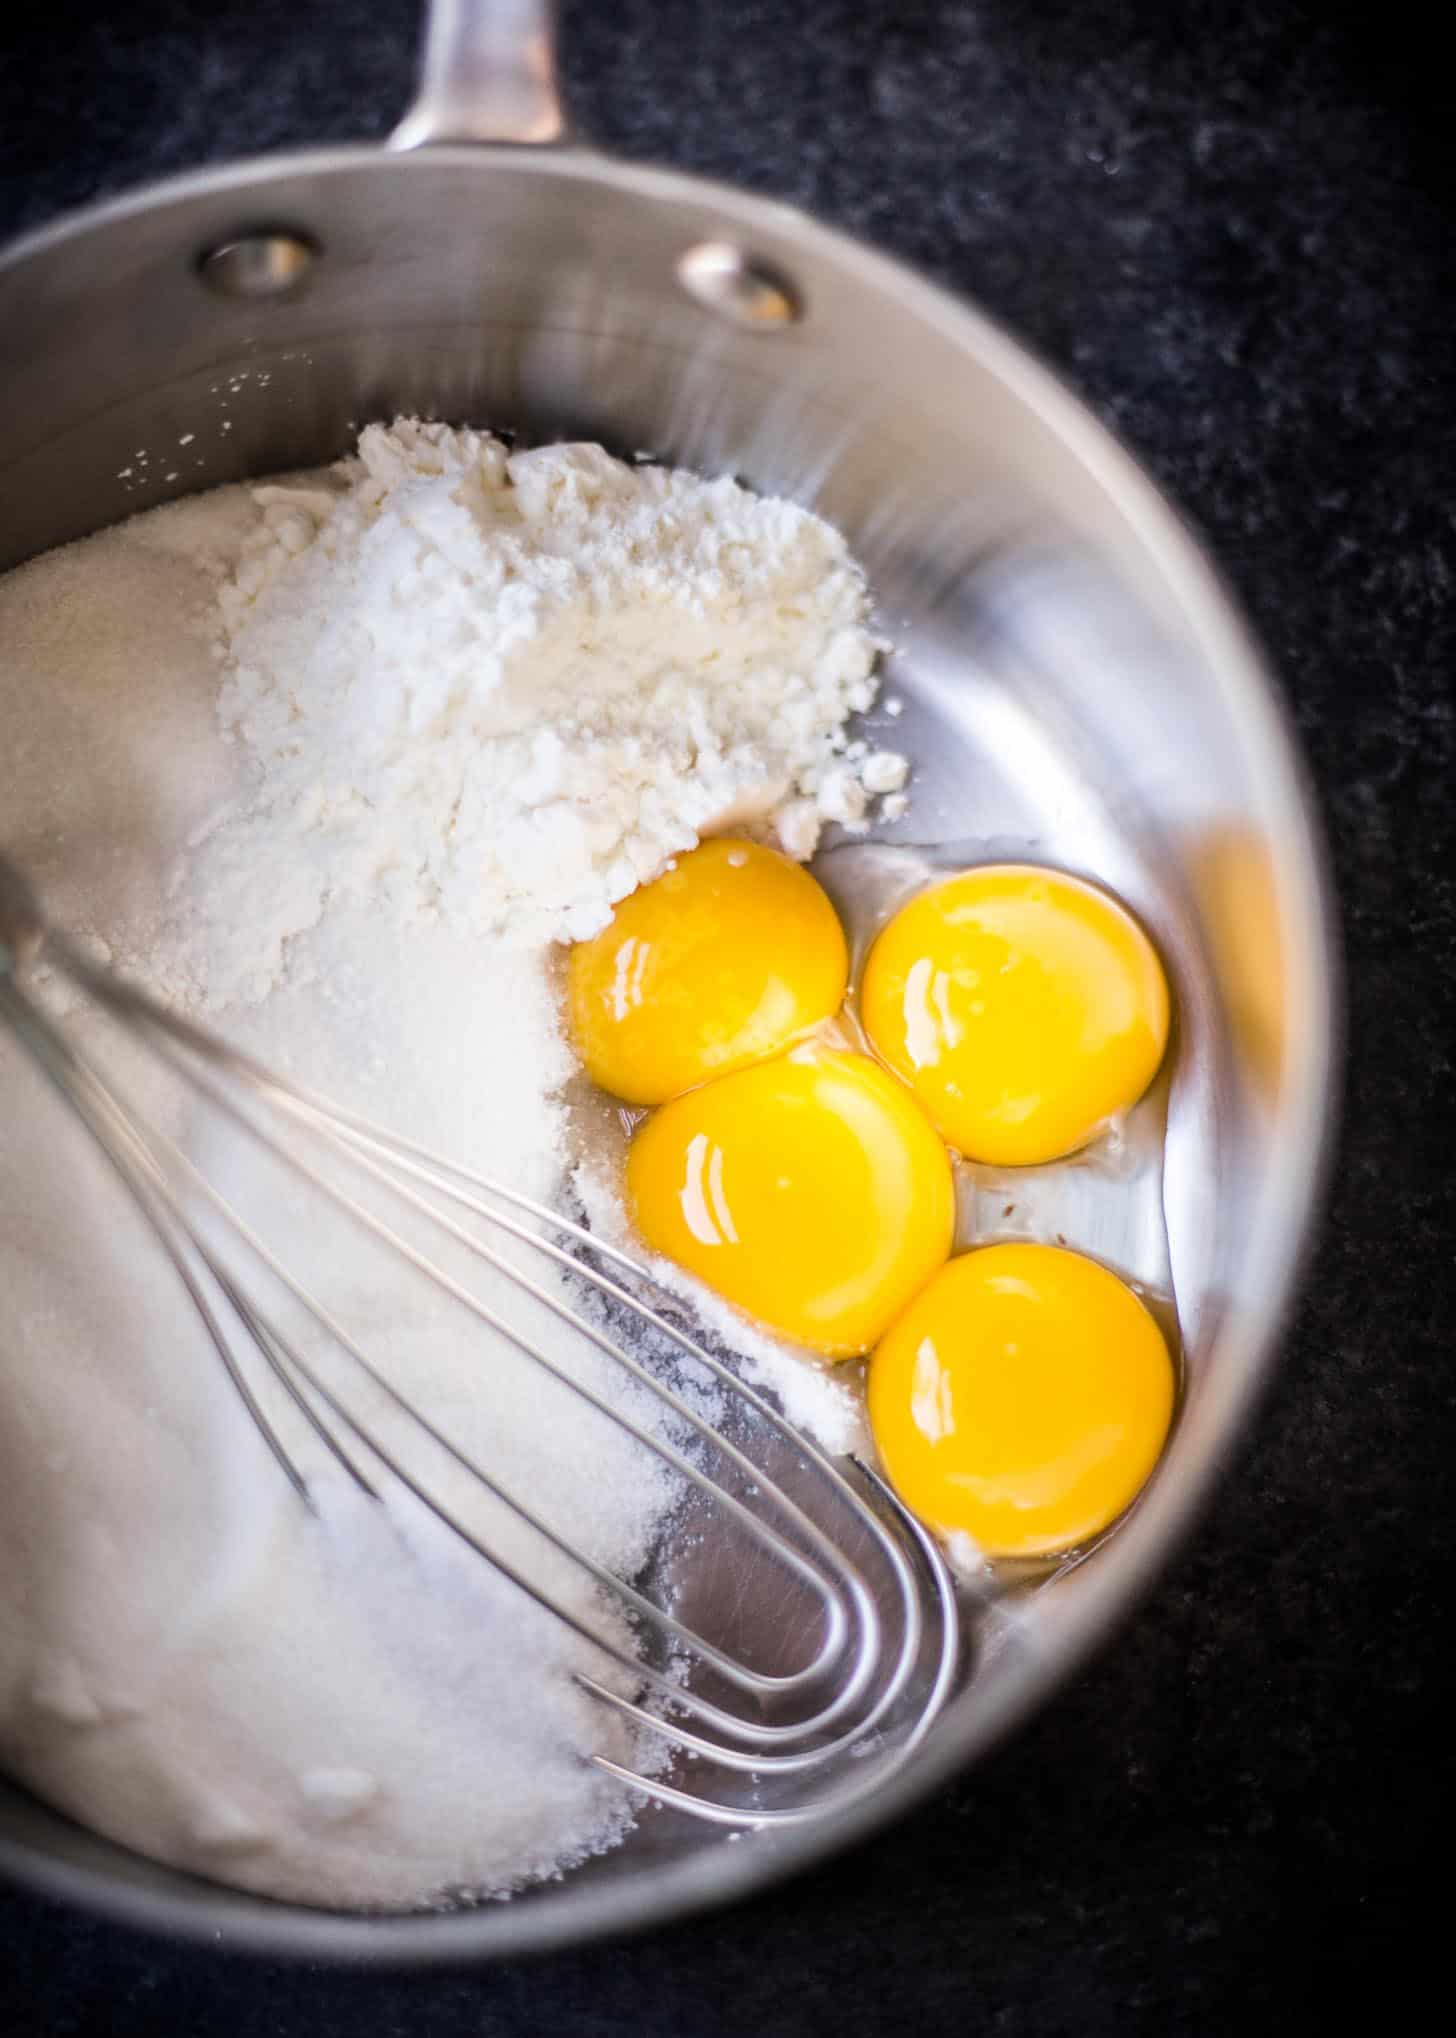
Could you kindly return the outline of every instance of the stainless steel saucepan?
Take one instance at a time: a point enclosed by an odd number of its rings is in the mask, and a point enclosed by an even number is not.
[[[434,0],[419,99],[387,148],[328,148],[183,176],[63,220],[0,255],[1,568],[188,490],[336,458],[362,420],[416,412],[647,451],[811,503],[842,527],[876,587],[892,652],[886,688],[906,703],[893,737],[916,767],[907,838],[1014,847],[1105,879],[1144,915],[1170,961],[1180,1009],[1158,1217],[1187,1346],[1187,1389],[1174,1441],[1156,1480],[1120,1533],[984,1635],[960,1690],[916,1760],[882,1795],[830,1826],[730,1846],[718,1832],[654,1816],[616,1853],[514,1902],[453,1915],[364,1919],[271,1904],[160,1868],[81,1831],[19,1790],[0,1784],[0,1865],[37,1888],[159,1928],[238,1945],[363,1961],[515,1954],[669,1916],[757,1888],[895,1816],[1030,1712],[1129,1608],[1203,1500],[1269,1370],[1316,1197],[1329,1122],[1336,989],[1321,857],[1298,763],[1262,659],[1197,545],[1131,460],[1054,380],[984,316],[891,261],[779,205],[677,174],[615,162],[569,135],[556,93],[548,0]],[[1135,1264],[1131,1236],[1106,1253]]]

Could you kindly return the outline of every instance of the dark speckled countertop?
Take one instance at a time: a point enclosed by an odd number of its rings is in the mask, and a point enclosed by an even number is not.
[[[744,1909],[628,1943],[466,1976],[359,1976],[241,1961],[173,1947],[0,1892],[0,2030],[5,2037],[496,2038],[496,2034],[1059,2034],[1304,2033],[1343,2008],[1396,2028],[1425,1945],[1426,1857],[1448,1855],[1453,1547],[1453,1052],[1456,1048],[1456,812],[1452,513],[1456,484],[1451,133],[1446,81],[1416,10],[1398,1],[1339,20],[1297,0],[618,0],[568,7],[567,71],[582,124],[606,142],[797,199],[976,295],[1063,370],[1208,534],[1280,667],[1324,806],[1344,918],[1351,1016],[1344,1134],[1328,1219],[1276,1389],[1214,1509],[1135,1619],[1056,1703],[993,1760],[870,1845]],[[0,35],[0,233],[156,173],[275,145],[383,134],[405,101],[417,11],[402,0],[120,0],[13,10]]]

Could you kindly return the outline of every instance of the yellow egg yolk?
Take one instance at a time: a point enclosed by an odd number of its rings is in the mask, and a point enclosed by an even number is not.
[[[806,1045],[789,1054],[723,1077],[663,1106],[638,1130],[627,1155],[629,1209],[643,1238],[761,1325],[830,1357],[847,1357],[867,1350],[950,1252],[954,1219],[952,1174],[946,1149],[906,1089],[865,1056]]]
[[[837,1011],[845,993],[848,963],[844,934],[827,895],[802,868],[774,850],[746,841],[718,837],[679,857],[674,867],[623,901],[606,930],[572,948],[568,964],[569,1019],[577,1050],[595,1082],[629,1103],[652,1106],[717,1076],[779,1053]]]
[[[860,1004],[862,1022],[875,1049],[911,1086],[948,1142],[970,1159],[1000,1166],[1051,1162],[1083,1146],[1113,1114],[1134,1104],[1158,1071],[1170,1025],[1168,990],[1159,958],[1138,923],[1111,897],[1080,880],[1035,867],[1005,865],[975,869],[934,886],[907,903],[878,934],[866,962]]]
[[[987,1556],[1031,1558],[1088,1543],[1132,1502],[1156,1464],[1170,1425],[1175,1375],[1164,1337],[1146,1307],[1121,1280],[1092,1260],[1066,1249],[1017,1242],[975,1249],[951,1261],[922,1290],[879,1343],[868,1370],[868,1409],[877,1448],[891,1483],[913,1513],[942,1532],[964,1531]]]

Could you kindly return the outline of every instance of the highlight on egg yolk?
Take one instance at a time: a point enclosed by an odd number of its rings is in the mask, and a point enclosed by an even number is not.
[[[652,1106],[710,1079],[780,1052],[837,1011],[846,990],[848,962],[845,938],[833,906],[814,878],[787,857],[753,842],[716,837],[678,858],[674,867],[621,902],[605,931],[574,946],[567,965],[571,1031],[588,1072],[601,1087],[630,1103]]]
[[[630,1213],[647,1244],[692,1273],[760,1325],[833,1358],[866,1351],[949,1253],[954,1225],[954,1196],[949,1154],[907,1091],[867,1056],[809,1046],[718,1079],[662,1107],[638,1129],[628,1152],[626,1178]]]
[[[861,994],[861,1018],[874,1049],[911,1085],[947,1141],[969,1159],[999,1165],[1029,1165],[1055,1160],[1086,1144],[1110,1116],[1136,1102],[1158,1071],[1170,1026],[1168,990],[1159,958],[1137,921],[1111,897],[1078,879],[1032,866],[997,865],[964,872],[917,895],[888,922],[869,951]]]
[[[891,1483],[914,1514],[942,1532],[964,1531],[986,1556],[1031,1558],[1086,1544],[1120,1515],[1137,1495],[1159,1457],[1172,1417],[1175,1375],[1166,1342],[1148,1309],[1120,1279],[1094,1261],[1067,1249],[1015,1242],[974,1249],[944,1266],[897,1320],[873,1354],[868,1375],[868,1411],[877,1448]]]

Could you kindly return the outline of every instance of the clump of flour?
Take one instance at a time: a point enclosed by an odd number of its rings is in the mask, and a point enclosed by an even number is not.
[[[320,485],[257,488],[261,522],[219,598],[222,724],[250,760],[246,789],[196,847],[187,882],[217,940],[195,974],[206,1000],[266,992],[288,943],[342,898],[410,919],[437,918],[463,938],[503,937],[520,944],[586,937],[607,924],[613,904],[708,832],[731,823],[756,827],[802,857],[811,854],[824,819],[860,825],[871,797],[904,783],[903,759],[845,743],[845,718],[872,702],[876,651],[863,578],[837,531],[801,507],[671,469],[620,464],[595,445],[552,445],[514,454],[491,435],[405,421],[365,429],[357,456]]]

